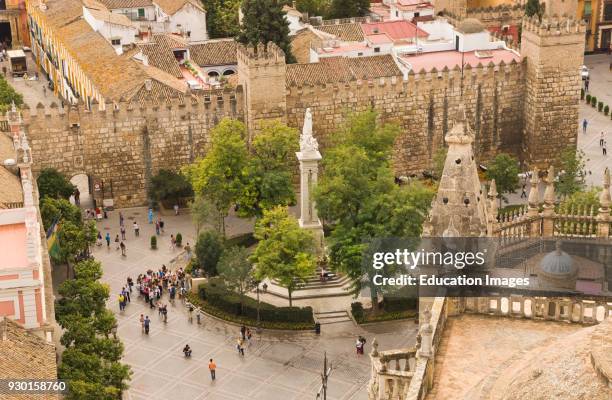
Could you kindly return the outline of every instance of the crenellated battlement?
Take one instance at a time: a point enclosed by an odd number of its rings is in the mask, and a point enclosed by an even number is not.
[[[81,102],[75,105],[59,106],[56,102],[52,102],[48,107],[39,102],[33,111],[26,103],[22,108],[22,113],[26,123],[33,118],[50,118],[55,117],[64,118],[67,114],[88,115],[121,118],[128,115],[133,116],[154,114],[165,111],[172,112],[182,111],[203,113],[210,112],[223,111],[230,107],[235,107],[242,98],[243,91],[242,86],[234,88],[229,88],[206,90],[191,92],[189,97],[174,97],[168,100],[164,99],[147,99],[143,101],[128,101],[121,99],[117,102],[108,102],[103,105],[94,100],[89,108]]]
[[[572,18],[567,18],[563,17],[559,18],[544,18],[540,21],[536,16],[532,16],[531,18],[525,17],[522,25],[523,35],[528,32],[533,33],[541,37],[550,36],[574,35],[579,34],[584,35],[586,31],[586,27],[583,20],[578,21]]]
[[[259,42],[258,46],[238,44],[237,53],[238,62],[252,67],[257,66],[262,66],[278,64],[285,64],[285,55],[283,50],[279,48],[274,42],[269,42],[265,45]]]

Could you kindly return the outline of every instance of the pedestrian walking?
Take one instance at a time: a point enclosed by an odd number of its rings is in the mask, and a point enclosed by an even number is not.
[[[111,240],[110,233],[107,232],[105,237],[107,245],[107,249],[110,249],[110,244]]]
[[[120,248],[120,239],[118,234],[117,234],[114,241],[115,241],[117,248],[116,246],[116,250],[119,250]]]
[[[160,224],[158,219],[155,223],[155,225],[156,235],[160,235]]]
[[[599,143],[600,147],[603,147],[605,140],[605,134],[603,130],[602,130],[600,134],[600,139]]]
[[[585,92],[588,92],[589,91],[589,87],[590,79],[587,77],[584,82],[585,90]]]
[[[119,293],[118,299],[119,307],[121,312],[124,311],[125,307],[125,298],[122,292],[120,295]]]
[[[80,191],[76,187],[74,194],[75,205],[78,206],[80,206]]]
[[[127,291],[125,287],[123,287],[122,290],[122,292],[124,296],[127,300],[128,303],[131,303],[130,293],[128,289]]]
[[[188,307],[188,321],[191,323],[193,323],[193,314],[194,308],[192,304],[190,303],[189,302],[187,309]]]
[[[603,156],[607,156],[607,141],[604,141],[603,147],[602,148],[602,152]]]
[[[248,345],[249,347],[251,344],[252,333],[251,331],[248,327],[246,330],[246,337]]]
[[[153,212],[152,208],[149,208],[148,211],[148,223],[151,224],[152,224],[153,220]]]
[[[126,247],[123,241],[120,242],[120,247],[122,255],[123,256],[125,257],[126,255]]]
[[[123,225],[120,227],[120,231],[122,240],[126,240],[126,230],[124,226]]]
[[[244,356],[245,355],[244,350],[243,344],[244,342],[242,338],[238,338],[237,340],[237,344],[236,346],[238,353],[240,356]]]
[[[191,257],[191,248],[189,243],[188,241],[184,247],[185,253],[185,257],[186,261],[190,261]]]
[[[144,331],[147,336],[149,334],[150,326],[150,320],[148,316],[146,316],[144,320]]]
[[[178,204],[174,204],[173,209],[174,207],[175,215],[176,216],[180,215],[179,214],[179,206]]]
[[[174,236],[174,235],[171,234],[171,236],[170,240],[171,244],[170,248],[171,250],[175,250],[176,246],[176,240]]]
[[[212,382],[213,381],[216,379],[216,364],[213,360],[212,357],[209,361],[208,367],[210,372]]]
[[[134,221],[133,226],[134,232],[136,237],[139,237],[139,226],[136,221]]]
[[[122,212],[119,212],[119,220],[120,226],[124,226],[124,218]]]
[[[587,118],[583,119],[582,125],[583,129],[583,134],[586,134],[588,123],[587,119],[585,119]]]
[[[519,197],[523,198],[527,198],[526,185],[527,184],[523,184],[522,187],[521,196]]]
[[[164,226],[165,224],[161,217],[159,219],[159,225],[162,235],[164,232]]]
[[[127,283],[129,290],[130,293],[132,293],[133,285],[134,285],[133,280],[131,277],[127,277]]]
[[[240,329],[241,337],[243,341],[246,337],[246,328],[243,324]]]
[[[98,246],[102,246],[102,236],[100,231],[98,231],[97,236],[96,245]]]

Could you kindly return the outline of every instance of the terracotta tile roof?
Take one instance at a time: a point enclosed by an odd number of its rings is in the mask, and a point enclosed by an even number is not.
[[[0,376],[4,379],[14,378],[19,379],[57,379],[57,368],[55,347],[22,327],[9,319],[5,319],[4,321],[0,321],[0,331],[6,327],[7,331],[7,338],[4,342],[0,334]],[[54,395],[37,395],[32,397],[38,399],[53,399],[58,398]],[[29,398],[28,396],[18,398]],[[12,397],[1,397],[7,399]]]
[[[327,25],[317,26],[316,29],[335,36],[339,39],[345,41],[364,41],[364,36],[363,32],[359,23],[348,23],[346,24],[341,24]]]
[[[147,78],[151,79],[151,86],[149,91],[145,82],[130,95],[125,97],[127,101],[137,101],[141,103],[151,100],[154,102],[164,102],[177,97],[181,98],[187,93],[187,86],[186,82],[171,75],[157,68],[150,66],[140,65]]]
[[[90,25],[83,19],[79,19],[62,27],[57,31],[58,37],[63,38],[63,43],[74,58],[78,61],[79,65],[103,96],[108,99],[117,99],[122,96],[124,92],[128,91],[142,82],[142,77],[136,64],[132,61],[118,56],[110,44],[98,33],[92,30]]]
[[[154,0],[152,1],[161,8],[163,12],[169,15],[173,15],[182,8],[188,3],[199,9],[203,10],[202,4],[197,1],[193,0]]]
[[[402,77],[403,75],[391,55],[376,56],[353,58],[338,57],[324,58],[318,63],[302,64],[291,64],[287,65],[287,71],[286,86],[292,86],[313,85],[317,84],[339,82],[347,82],[361,79],[366,80],[384,77]]]
[[[86,8],[94,18],[98,20],[107,22],[112,24],[121,26],[137,28],[137,26],[126,16],[122,14],[117,13],[113,13],[104,8],[97,8],[94,2]]]
[[[237,45],[235,39],[220,39],[218,40],[212,40],[199,44],[194,44],[190,46],[190,55],[194,62],[201,66],[225,65],[232,64],[237,64]]]
[[[108,8],[110,9],[133,8],[152,6],[152,0],[98,0],[102,3]]]
[[[428,33],[408,21],[402,20],[397,21],[390,21],[370,23],[364,23],[360,25],[365,35],[384,34],[388,35],[392,40],[397,41],[404,39],[414,38],[417,33],[419,37],[429,37]]]
[[[187,44],[178,37],[168,34],[158,34],[153,36],[152,40],[149,42],[138,44],[138,46],[142,51],[143,54],[147,56],[149,65],[156,67],[178,78],[182,77],[178,62],[174,55],[173,50],[175,49],[188,48]]]
[[[70,54],[79,64],[85,74],[104,97],[110,100],[117,100],[126,92],[141,84],[143,79],[140,75],[138,67],[134,62],[118,56],[112,46],[83,19],[83,3],[79,0],[46,0],[47,11],[39,13],[62,42]]]

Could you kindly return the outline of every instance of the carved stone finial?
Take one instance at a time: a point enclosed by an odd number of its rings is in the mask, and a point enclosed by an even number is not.
[[[371,356],[376,357],[379,355],[378,350],[378,346],[379,346],[378,342],[376,338],[374,338],[372,343],[372,347]]]
[[[539,192],[538,188],[539,180],[539,172],[537,168],[534,168],[530,182],[531,189],[529,194],[528,201],[530,207],[537,207],[539,203]]]

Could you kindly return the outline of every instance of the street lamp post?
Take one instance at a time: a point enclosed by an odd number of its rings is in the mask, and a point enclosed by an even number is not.
[[[324,358],[323,373],[321,374],[322,384],[317,394],[316,399],[327,400],[327,389],[328,379],[331,374],[332,369],[332,365],[330,361],[328,368],[327,358],[326,351],[324,354]]]

